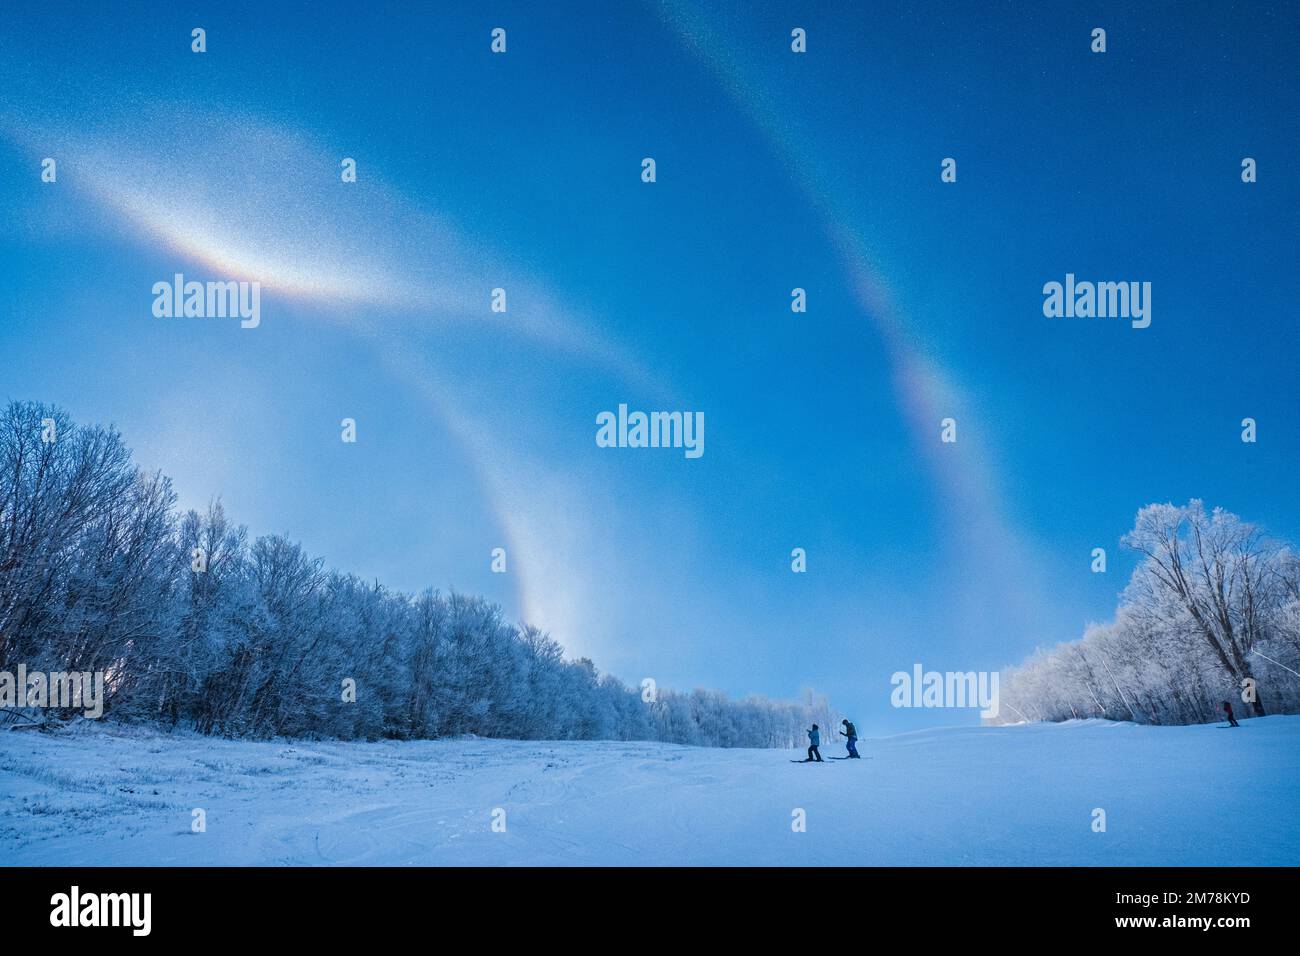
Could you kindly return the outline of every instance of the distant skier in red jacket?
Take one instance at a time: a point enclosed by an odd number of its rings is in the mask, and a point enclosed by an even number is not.
[[[1226,715],[1230,727],[1238,727],[1239,725],[1234,716],[1231,704],[1227,701],[1223,701],[1222,707]]]

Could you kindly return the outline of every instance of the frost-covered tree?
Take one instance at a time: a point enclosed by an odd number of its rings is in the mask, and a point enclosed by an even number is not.
[[[1096,716],[1150,723],[1196,723],[1216,719],[1222,701],[1244,702],[1257,717],[1265,714],[1265,699],[1273,712],[1300,711],[1300,563],[1294,553],[1265,536],[1259,528],[1220,508],[1208,512],[1199,500],[1183,506],[1153,505],[1141,509],[1125,542],[1142,556],[1112,623],[1090,626],[1080,640],[1036,653],[1020,665],[1002,672],[1000,721],[1065,719]]]
[[[472,734],[533,739],[649,739],[715,746],[790,746],[802,742],[802,728],[814,719],[830,724],[825,700],[809,693],[800,704],[755,698],[732,702],[716,691],[662,692],[650,702],[587,659],[567,660],[560,644],[533,626],[507,622],[499,607],[476,597],[427,591],[413,597],[331,570],[286,538],[268,535],[251,542],[216,500],[202,513],[175,514],[175,497],[166,478],[139,473],[115,430],[74,425],[58,408],[15,402],[0,412],[0,670],[25,662],[31,670],[102,670],[107,674],[110,715],[214,734],[362,739]]]
[[[1249,655],[1263,638],[1271,620],[1277,548],[1267,543],[1258,528],[1221,509],[1208,513],[1198,499],[1185,506],[1151,505],[1139,511],[1135,527],[1123,541],[1145,556],[1130,586],[1132,602],[1150,615],[1153,627],[1182,620],[1203,640],[1227,675],[1239,682],[1255,679]],[[1266,713],[1258,692],[1250,703],[1257,716]]]

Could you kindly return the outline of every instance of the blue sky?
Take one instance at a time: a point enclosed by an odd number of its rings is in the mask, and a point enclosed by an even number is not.
[[[129,4],[112,11],[59,3],[13,5],[0,38],[0,397],[58,402],[79,420],[116,422],[144,465],[171,474],[187,507],[218,496],[253,533],[284,532],[333,565],[405,590],[451,587],[488,596],[626,680],[788,696],[815,686],[872,732],[975,720],[973,713],[893,711],[888,676],[918,662],[937,670],[996,669],[1110,616],[1133,564],[1117,543],[1142,504],[1204,497],[1293,540],[1298,532],[1295,272],[1296,12],[1218,3],[1124,5],[672,3]],[[262,323],[153,317],[151,286],[174,275],[262,281]],[[706,454],[596,447],[594,416],[618,406],[705,412]],[[1042,316],[1042,285],[1065,277],[1152,282],[1152,325]],[[1100,545],[1112,556],[1108,574],[1089,573],[1089,552]],[[958,420],[958,443],[939,444],[939,418]],[[490,550],[507,547],[510,573],[490,573]],[[488,311],[491,288],[507,289],[508,314]],[[1259,420],[1257,444],[1238,440],[1244,416]],[[342,157],[357,159],[359,182],[339,182]],[[58,159],[58,183],[40,182],[42,157]],[[357,419],[357,444],[338,440],[342,417]],[[794,26],[808,30],[808,54],[789,51]],[[489,31],[506,28],[508,53],[491,54]],[[1259,182],[1240,182],[1244,156],[1259,160]],[[793,287],[808,289],[808,313],[789,311]],[[790,572],[791,548],[807,549],[808,573]],[[940,183],[940,160],[957,159],[958,182]],[[1094,26],[1107,29],[1108,52],[1089,52]],[[194,26],[207,29],[207,53],[189,51]],[[657,159],[658,182],[640,182],[644,156]]]

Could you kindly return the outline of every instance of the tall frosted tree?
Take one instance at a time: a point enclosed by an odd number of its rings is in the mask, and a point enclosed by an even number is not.
[[[1124,542],[1142,556],[1111,623],[1090,626],[1080,640],[1037,652],[1019,666],[1003,671],[1000,721],[1103,717],[1151,723],[1197,723],[1216,719],[1224,701],[1243,703],[1254,716],[1300,711],[1300,561],[1292,550],[1265,535],[1260,528],[1222,509],[1207,510],[1198,499],[1185,505],[1155,504],[1142,508]]]

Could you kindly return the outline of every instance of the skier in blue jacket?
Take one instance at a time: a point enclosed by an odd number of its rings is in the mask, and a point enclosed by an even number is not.
[[[808,753],[807,762],[824,762],[819,752],[820,738],[819,730],[817,724],[813,724],[812,728],[807,733],[810,740],[810,745],[808,749]]]

